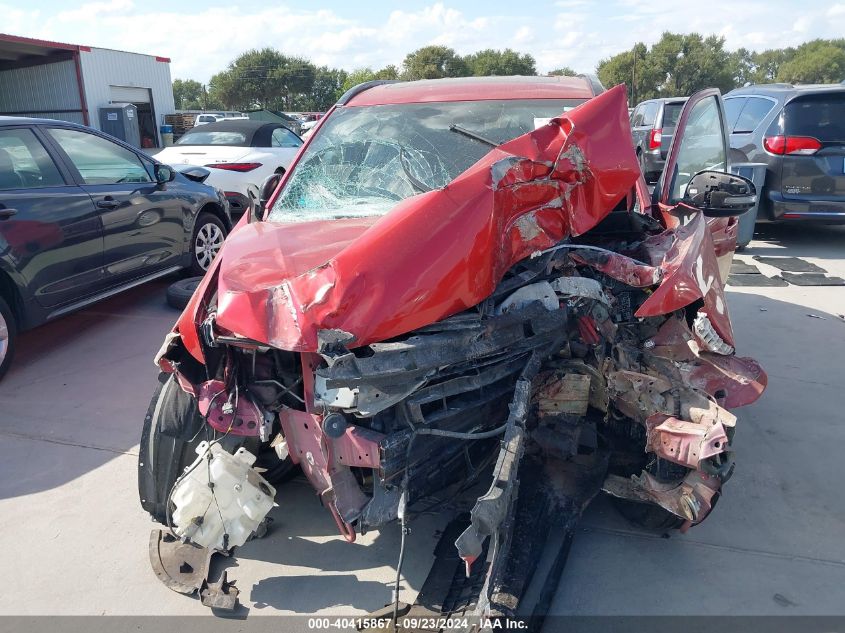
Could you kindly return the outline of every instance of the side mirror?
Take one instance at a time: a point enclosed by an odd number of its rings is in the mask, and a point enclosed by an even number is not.
[[[280,168],[281,173],[276,173],[269,175],[263,182],[260,191],[258,203],[254,213],[255,219],[260,221],[265,218],[267,204],[275,191],[284,173],[284,169]]]
[[[163,184],[174,180],[176,176],[176,173],[174,169],[166,165],[156,164],[154,170],[155,176],[157,184]]]
[[[688,182],[682,202],[700,210],[706,217],[726,217],[739,216],[754,207],[757,202],[757,193],[754,184],[745,177],[718,171],[702,171],[695,174]]]

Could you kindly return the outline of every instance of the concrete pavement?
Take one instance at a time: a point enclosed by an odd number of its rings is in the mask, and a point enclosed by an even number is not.
[[[759,402],[741,411],[736,440],[738,467],[711,519],[685,535],[673,534],[668,540],[632,529],[603,498],[591,505],[578,532],[551,612],[563,614],[845,614],[845,507],[842,503],[840,447],[845,446],[845,371],[845,288],[788,288],[729,288],[729,300],[740,354],[756,357],[769,372],[769,389]],[[6,547],[1,559],[14,578],[0,593],[0,614],[206,614],[199,601],[170,592],[154,578],[146,558],[150,521],[138,504],[136,490],[137,446],[141,423],[157,375],[151,359],[178,314],[164,304],[165,282],[158,281],[22,335],[17,360],[0,387],[0,527]],[[250,615],[296,613],[362,614],[389,602],[398,548],[399,527],[391,525],[347,545],[303,478],[281,486],[272,534],[239,549],[235,559],[218,561],[217,566],[230,566]],[[749,261],[754,254],[801,256],[845,278],[845,227],[768,227],[739,258]],[[447,517],[427,515],[415,522],[406,557],[403,600],[412,600],[429,570],[432,548]]]

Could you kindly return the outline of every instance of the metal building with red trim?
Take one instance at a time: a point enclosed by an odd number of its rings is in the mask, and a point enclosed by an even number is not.
[[[113,104],[132,103],[136,105],[142,138],[146,138],[156,146],[161,146],[159,131],[164,115],[175,112],[170,71],[170,58],[36,39],[0,33],[0,115],[61,119],[87,125],[99,129],[99,109]]]

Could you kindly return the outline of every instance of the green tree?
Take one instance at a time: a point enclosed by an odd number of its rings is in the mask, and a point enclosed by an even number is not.
[[[295,102],[305,100],[312,91],[318,70],[306,59],[287,56],[272,48],[247,51],[231,62],[226,70],[214,76],[210,82],[212,95],[228,107],[240,109],[258,108],[279,109],[290,109]]]
[[[394,65],[389,65],[375,72],[372,79],[383,80],[397,80],[400,76],[400,72],[398,68]]]
[[[451,48],[438,45],[431,45],[416,50],[407,55],[403,63],[403,78],[411,80],[469,76],[470,72],[464,60]]]
[[[282,109],[294,109],[297,101],[301,101],[308,98],[313,89],[317,74],[317,68],[304,58],[281,56],[281,63],[273,70],[273,77],[280,82],[282,87],[281,100],[276,107]]]
[[[369,67],[354,69],[352,72],[348,73],[343,84],[342,89],[344,92],[357,85],[365,82],[375,80],[375,72]]]
[[[792,83],[838,83],[845,80],[845,40],[813,40],[798,47],[791,58],[784,61],[779,65],[776,75],[777,81]]]
[[[576,76],[580,73],[565,65],[564,67],[553,70],[548,73],[548,76]]]
[[[657,96],[657,85],[661,79],[654,65],[650,63],[648,51],[646,44],[638,43],[630,50],[600,61],[597,70],[597,75],[604,86],[608,88],[620,84],[626,84],[629,104],[633,105],[637,102]]]
[[[476,76],[495,76],[536,75],[536,68],[535,59],[529,54],[521,54],[508,48],[504,50],[487,49],[465,56],[464,61],[471,75]]]
[[[346,75],[342,92],[362,83],[375,80],[395,80],[400,78],[400,72],[396,66],[389,65],[377,71],[373,71],[370,67],[359,68]]]
[[[209,102],[219,104],[220,109],[234,109],[241,110],[250,109],[255,105],[247,94],[242,91],[239,83],[236,79],[236,74],[228,70],[215,74],[210,80],[208,86],[208,98]]]
[[[203,91],[203,86],[198,81],[190,80],[175,79],[172,83],[175,105],[177,109],[197,109],[201,108],[200,101]]]
[[[724,92],[733,88],[740,73],[737,63],[738,57],[724,49],[724,38],[712,35],[705,38],[698,34],[676,34],[665,32],[659,41],[650,48],[641,43],[636,44],[632,49],[601,61],[598,67],[598,75],[604,85],[609,87],[621,83],[628,84],[629,102],[633,105],[642,100],[658,97],[687,96],[705,87],[717,87]]]

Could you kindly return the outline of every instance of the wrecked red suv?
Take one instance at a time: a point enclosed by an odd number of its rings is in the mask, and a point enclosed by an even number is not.
[[[737,356],[723,285],[735,242],[737,217],[755,203],[753,184],[729,173],[723,106],[718,90],[697,92],[684,105],[662,179],[650,195],[632,149],[624,86],[605,91],[578,77],[464,79],[365,84],[352,90],[330,111],[261,208],[231,234],[156,358],[163,373],[145,422],[139,459],[141,505],[181,539],[215,551],[240,545],[262,525],[280,483],[299,465],[346,539],[412,513],[415,503],[479,477],[493,477],[489,489],[475,501],[467,528],[454,543],[469,572],[482,566],[485,577],[478,611],[509,614],[524,587],[510,573],[519,504],[542,486],[551,489],[544,506],[549,516],[576,518],[599,489],[613,496],[627,517],[653,527],[690,527],[707,517],[733,470],[731,444],[737,419],[729,410],[755,401],[765,388],[766,375],[755,361]]]

